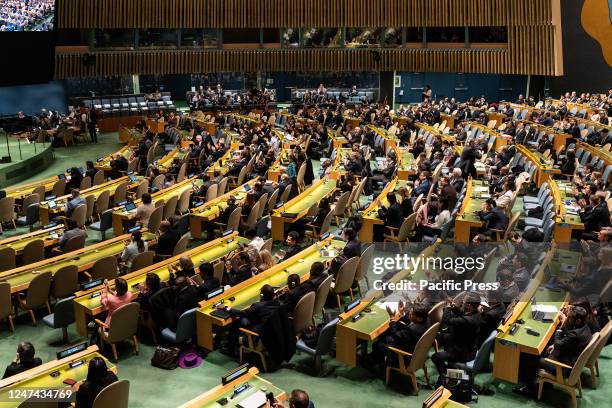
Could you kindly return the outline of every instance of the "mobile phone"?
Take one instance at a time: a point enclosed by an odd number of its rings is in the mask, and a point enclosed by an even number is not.
[[[275,402],[275,398],[273,392],[268,392],[266,395],[267,400],[269,401],[272,406],[273,406]]]

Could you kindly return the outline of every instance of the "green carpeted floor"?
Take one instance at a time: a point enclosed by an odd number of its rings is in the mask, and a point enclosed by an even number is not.
[[[350,369],[338,363],[330,356],[325,359],[325,377],[316,377],[308,374],[312,363],[306,355],[295,355],[290,366],[262,376],[284,390],[289,391],[295,388],[302,388],[310,394],[317,407],[328,408],[395,407],[399,408],[420,407],[430,389],[421,389],[419,396],[412,396],[408,379],[397,377],[391,387],[386,387],[382,379],[376,378],[362,368]],[[166,371],[151,367],[150,361],[154,348],[142,335],[140,355],[133,355],[131,346],[127,343],[119,348],[120,358],[118,365],[119,378],[131,380],[130,408],[165,408],[177,406],[219,384],[222,373],[238,365],[236,361],[218,352],[210,353],[199,367],[189,370],[179,369]],[[54,359],[56,352],[65,347],[57,344],[61,337],[61,331],[50,329],[41,324],[34,328],[26,315],[20,315],[16,322],[16,332],[10,333],[4,323],[0,324],[0,367],[4,367],[14,358],[16,346],[20,341],[31,341],[37,349],[37,353],[45,362]],[[93,159],[117,150],[120,146],[114,133],[100,136],[100,143],[96,145],[82,145],[55,150],[56,160],[54,164],[33,178],[40,178],[58,173],[73,165],[80,166],[88,159]],[[527,407],[545,406],[554,407],[570,407],[569,399],[562,391],[546,388],[542,402],[514,395],[510,384],[493,384],[494,395],[480,396],[477,406],[489,408],[514,407],[520,405]],[[579,399],[579,407],[609,407],[612,393],[608,388],[608,376],[612,374],[612,346],[603,351],[600,361],[601,374],[597,390],[592,390],[585,371],[583,381],[585,387],[583,399]],[[490,384],[492,380],[491,374],[480,374],[475,381],[479,384]],[[69,334],[72,342],[82,341],[72,326]],[[429,361],[431,381],[435,381],[436,371]],[[89,240],[98,240],[98,235],[91,232]],[[425,382],[421,371],[419,383]],[[14,235],[14,231],[7,231],[6,236]],[[42,318],[42,311],[37,315]]]

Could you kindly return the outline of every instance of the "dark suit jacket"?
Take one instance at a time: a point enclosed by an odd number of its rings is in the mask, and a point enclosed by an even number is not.
[[[384,220],[384,225],[389,226],[395,228],[400,228],[400,227],[404,220],[403,213],[401,206],[397,202],[388,208],[383,207],[379,209],[379,215],[382,220]]]
[[[551,357],[556,360],[568,365],[572,366],[575,362],[590,340],[592,336],[592,334],[587,324],[581,327],[572,329],[566,329],[562,328],[555,333],[554,342],[554,350]]]
[[[478,344],[481,345],[491,333],[494,330],[496,330],[504,315],[505,315],[506,309],[503,303],[498,304],[493,306],[488,310],[484,311],[481,315],[481,320],[480,329],[479,340]]]
[[[274,300],[269,301],[261,301],[254,303],[248,308],[243,310],[229,309],[229,311],[233,316],[248,319],[249,325],[252,331],[259,333],[264,323],[281,305],[280,301]]]
[[[508,227],[508,218],[502,209],[496,207],[491,212],[478,211],[477,214],[481,220],[485,222],[485,228],[489,230],[493,229],[504,230]]]
[[[348,259],[352,258],[353,257],[359,257],[361,254],[361,244],[358,240],[354,240],[348,241],[344,248],[343,249],[342,254]]]
[[[176,229],[170,228],[169,230],[159,236],[158,242],[155,249],[157,254],[162,255],[172,255],[174,248],[181,237],[180,233]]]
[[[594,207],[587,206],[584,212],[580,213],[580,217],[582,221],[585,225],[585,231],[588,232],[600,231],[604,227],[610,226],[610,215],[609,211],[605,202],[599,202],[601,203]]]
[[[291,257],[299,253],[302,249],[300,245],[299,244],[295,244],[297,245],[290,247],[286,250],[286,254],[283,260],[289,259]]]
[[[474,358],[477,349],[481,318],[479,313],[466,314],[462,311],[456,308],[448,307],[444,309],[442,324],[449,329],[449,335],[448,339],[445,343],[445,350],[451,352],[454,358],[460,361],[468,361]]]
[[[173,322],[169,322],[172,329],[175,330],[177,324],[180,317],[185,311],[189,310],[198,306],[198,291],[197,287],[191,285],[183,288],[176,294],[174,308],[174,317]]]
[[[418,341],[429,327],[428,321],[426,319],[424,322],[416,324],[411,322],[407,323],[401,320],[390,324],[389,333],[393,340],[393,346],[405,351],[412,353]]]

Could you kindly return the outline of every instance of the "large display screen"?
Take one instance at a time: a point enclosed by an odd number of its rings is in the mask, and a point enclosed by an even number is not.
[[[0,0],[0,31],[7,32],[16,32],[49,31],[53,30],[54,26],[55,6],[56,0]]]

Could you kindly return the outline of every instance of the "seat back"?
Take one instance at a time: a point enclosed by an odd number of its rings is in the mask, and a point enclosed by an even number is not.
[[[330,210],[326,216],[319,230],[319,235],[322,235],[328,232],[331,226],[332,220],[333,220],[334,212],[333,210]]]
[[[345,192],[340,196],[336,202],[333,210],[334,216],[338,217],[342,217],[345,213],[349,198],[351,193],[349,192]]]
[[[304,188],[304,180],[306,172],[306,163],[303,163],[298,170],[296,178],[297,184],[300,188]]]
[[[44,259],[44,241],[41,239],[37,239],[30,242],[24,247],[22,255],[22,259],[23,265],[25,265],[40,261]]]
[[[258,221],[262,216],[263,216],[267,208],[268,193],[263,193],[258,201],[259,209],[257,216]]]
[[[6,282],[0,282],[0,321],[6,318],[12,314],[13,305],[12,303],[11,290],[10,283]]]
[[[412,357],[410,361],[409,370],[415,372],[419,369],[423,367],[428,357],[428,353],[432,346],[439,329],[440,323],[435,323],[431,325],[418,341],[414,349]]]
[[[84,226],[86,221],[87,208],[87,204],[81,204],[74,208],[70,218],[74,221],[75,221],[78,227],[80,228]]]
[[[128,380],[120,380],[109,385],[100,391],[100,393],[96,396],[92,408],[105,408],[109,407],[118,408],[128,408],[129,390],[130,384]]]
[[[8,222],[14,219],[14,213],[15,201],[14,197],[5,197],[0,200],[0,222]]]
[[[117,186],[113,195],[113,205],[116,206],[121,202],[125,201],[127,196],[127,189],[129,184],[127,181],[122,183]]]
[[[275,206],[278,199],[278,195],[279,193],[278,189],[275,189],[272,193],[268,200],[267,205],[267,209],[268,213],[272,213],[273,209],[274,211],[274,206]]]
[[[315,301],[315,296],[316,296],[314,292],[309,292],[300,299],[295,307],[293,317],[294,317],[293,322],[294,334],[297,336],[305,330],[312,325],[313,314]]]
[[[225,263],[222,261],[218,261],[213,264],[214,269],[213,276],[218,279],[218,280],[222,284],[225,271]]]
[[[600,337],[595,346],[592,353],[587,362],[587,365],[592,366],[596,363],[602,350],[607,344],[612,332],[612,321],[610,319],[604,327],[599,333]]]
[[[16,268],[16,254],[15,250],[11,247],[0,248],[0,272],[1,272]]]
[[[292,189],[292,185],[290,184],[286,186],[280,197],[280,202],[282,203],[286,203],[288,199]]]
[[[443,313],[443,310],[445,306],[446,302],[442,301],[432,307],[428,314],[428,319],[431,325],[432,324],[433,324],[441,322]]]
[[[206,192],[205,202],[208,202],[218,197],[218,185],[216,184],[212,184],[214,185],[209,186]]]
[[[186,311],[179,317],[175,334],[176,336],[176,343],[182,343],[186,342],[191,339],[195,337],[196,327],[195,314],[198,308],[194,308]]]
[[[575,386],[580,378],[580,375],[582,370],[593,353],[598,341],[600,337],[600,333],[595,333],[585,348],[579,356],[576,361],[567,379],[566,384],[570,386]]]
[[[56,271],[53,276],[52,288],[51,293],[54,298],[61,299],[71,295],[78,290],[78,266],[74,265],[65,265]]]
[[[79,188],[82,191],[91,187],[91,179],[88,177],[84,177],[81,182]]]
[[[132,338],[137,333],[140,306],[135,301],[124,305],[115,310],[112,316],[108,333],[108,341],[112,343]]]
[[[182,181],[186,178],[186,175],[187,163],[183,163],[180,167],[176,178],[176,182],[178,183]]]
[[[90,220],[93,215],[95,205],[96,197],[92,194],[85,197],[86,203],[86,209],[85,216],[86,220]]]
[[[98,170],[94,175],[92,185],[94,186],[99,185],[104,183],[105,179],[104,171],[102,170]]]
[[[183,191],[180,195],[177,206],[178,208],[178,212],[181,214],[188,212],[189,208],[189,203],[190,197],[192,190],[188,189],[188,190]]]
[[[31,204],[39,203],[40,199],[38,194],[30,194],[24,198],[19,215],[22,216],[26,215],[27,210]]]
[[[225,177],[219,182],[217,190],[217,197],[222,196],[226,191],[228,182],[228,178],[226,177]]]
[[[176,210],[178,202],[178,196],[174,195],[175,196],[170,197],[163,207],[163,219],[169,219],[174,217],[176,213]]]
[[[98,196],[95,202],[95,211],[98,215],[104,212],[108,209],[109,205],[110,197],[110,193],[108,190],[101,192]]]
[[[44,185],[41,185],[33,189],[32,194],[37,194],[39,198],[39,201],[41,201],[45,200],[46,190]]]
[[[416,213],[412,213],[404,220],[400,227],[398,234],[398,241],[401,242],[407,241],[410,234],[414,231],[416,219]]]
[[[187,246],[189,242],[190,238],[190,234],[186,234],[182,235],[175,247],[173,252],[173,256],[179,255],[187,250]]]
[[[164,208],[163,206],[161,207],[157,207],[151,214],[147,227],[148,231],[152,233],[157,233],[161,224],[163,215],[164,215]]]
[[[149,190],[149,183],[148,179],[143,179],[139,184],[136,191],[135,196],[136,199],[140,199],[144,193],[148,192]]]
[[[30,283],[27,293],[26,300],[25,304],[28,309],[34,309],[39,307],[45,304],[48,300],[50,292],[52,273],[50,272],[44,272],[34,277]]]
[[[355,276],[359,261],[359,257],[353,257],[344,262],[340,268],[337,274],[334,289],[334,293],[339,294],[348,291],[351,287],[354,281]]]
[[[144,252],[137,254],[132,261],[131,271],[136,271],[147,267],[153,264],[153,261],[155,253],[154,251],[144,251]]]
[[[372,262],[372,259],[375,247],[374,245],[369,245],[362,253],[360,257],[355,279],[357,281],[361,280],[361,279],[368,271],[369,266]],[[363,244],[362,247],[363,249]]]
[[[65,298],[64,298],[57,301],[54,308],[54,317],[53,321],[54,325],[54,328],[63,328],[68,326],[75,321],[74,314],[73,299],[75,299],[75,296],[70,296]]]
[[[112,214],[113,210],[111,209],[106,209],[102,214],[100,218],[100,223],[99,230],[101,231],[105,231],[111,228],[112,226]]]
[[[236,231],[238,228],[242,211],[242,207],[237,207],[230,215],[228,219],[227,228],[227,230],[232,230]]]
[[[79,235],[81,236],[76,236],[69,239],[64,246],[63,251],[65,253],[74,251],[85,247],[86,236],[84,235]]]
[[[65,190],[66,186],[66,180],[64,179],[60,179],[62,180],[57,180],[54,184],[52,190],[52,195],[59,197],[63,195],[64,195]]]
[[[152,188],[156,188],[157,190],[161,190],[165,179],[165,177],[162,173],[154,178],[152,184],[151,183]]]
[[[493,344],[497,334],[497,330],[493,330],[489,335],[480,347],[475,356],[474,363],[472,370],[473,374],[480,372],[485,369],[489,363],[490,355]]]
[[[315,301],[313,311],[314,315],[322,311],[323,311],[327,297],[328,297],[332,282],[334,277],[330,276],[324,280],[320,284],[316,291]]]
[[[114,255],[110,255],[97,260],[93,265],[91,273],[93,279],[106,279],[110,280],[116,278],[118,274],[118,264],[117,259]]]
[[[249,228],[254,228],[258,218],[259,212],[259,208],[260,202],[256,202],[252,207],[246,222],[245,221],[245,225]]]
[[[241,185],[243,184],[246,177],[247,172],[247,168],[246,167],[242,167],[240,171],[237,180],[237,185]]]
[[[336,332],[336,327],[339,320],[337,317],[329,322],[322,328],[318,338],[316,347],[315,352],[316,355],[325,355],[331,351],[335,336]]]

